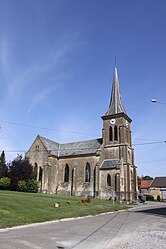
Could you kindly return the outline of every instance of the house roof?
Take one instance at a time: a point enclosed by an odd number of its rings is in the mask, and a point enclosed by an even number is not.
[[[52,155],[59,156],[71,156],[76,155],[91,154],[95,153],[100,147],[102,144],[102,138],[91,140],[82,141],[69,143],[60,144],[51,140],[48,139],[40,136],[40,138],[42,141],[47,150],[49,150]]]
[[[141,180],[141,183],[140,188],[143,189],[148,189],[150,185],[153,180]]]
[[[166,185],[166,177],[155,177],[155,178],[152,182],[150,186],[151,187],[156,187],[160,188],[164,187],[165,189]]]
[[[119,162],[119,160],[115,159],[107,159],[103,161],[100,167],[100,169],[111,169],[116,168]]]

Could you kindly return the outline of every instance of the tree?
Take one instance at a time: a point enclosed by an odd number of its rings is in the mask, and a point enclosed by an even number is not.
[[[38,185],[37,181],[34,179],[29,179],[27,183],[27,192],[30,192],[37,193],[39,188]]]
[[[18,188],[18,182],[23,180],[27,182],[30,179],[32,179],[33,172],[33,168],[31,164],[30,164],[28,159],[27,158],[23,159],[22,156],[23,155],[18,155],[9,165],[9,176],[11,180],[11,189],[13,190],[17,190]]]
[[[142,176],[142,179],[145,180],[153,180],[153,177],[146,175],[147,176]]]
[[[4,151],[2,151],[0,158],[0,178],[5,177],[9,176],[8,175],[8,168],[6,164],[5,155]]]

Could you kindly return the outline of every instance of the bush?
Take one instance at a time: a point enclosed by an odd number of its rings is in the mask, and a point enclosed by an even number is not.
[[[159,194],[157,197],[157,201],[160,202],[161,201],[160,196]]]
[[[34,179],[29,179],[27,183],[27,192],[31,192],[36,193],[38,192],[38,184],[36,180]]]
[[[6,190],[10,189],[11,179],[7,177],[4,177],[0,178],[0,189],[2,190]]]
[[[27,184],[25,180],[20,180],[18,183],[18,185],[17,190],[22,192],[26,192],[27,190]]]
[[[146,201],[154,201],[154,196],[150,195],[146,195]]]

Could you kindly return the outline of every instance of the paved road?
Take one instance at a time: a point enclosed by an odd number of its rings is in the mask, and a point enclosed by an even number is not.
[[[139,205],[132,210],[101,215],[95,217],[91,217],[65,220],[57,222],[52,222],[41,224],[37,224],[11,229],[0,229],[0,249],[30,249],[28,248],[37,249],[84,249],[110,249],[114,248],[123,249],[130,248],[134,249],[145,248],[153,249],[166,248],[166,203],[150,203]]]

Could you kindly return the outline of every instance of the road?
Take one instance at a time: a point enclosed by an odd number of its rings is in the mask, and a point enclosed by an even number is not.
[[[149,203],[139,205],[131,210],[112,213],[100,215],[93,217],[80,218],[57,221],[40,224],[36,224],[9,229],[0,229],[0,249],[74,249],[111,249],[115,248],[122,249],[130,248],[135,249],[143,248],[153,249],[166,248],[166,203],[155,203],[147,202]]]

